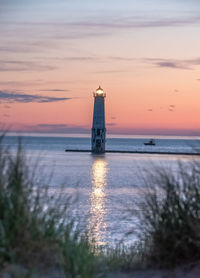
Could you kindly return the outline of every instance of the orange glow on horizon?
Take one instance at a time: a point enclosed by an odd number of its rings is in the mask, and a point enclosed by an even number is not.
[[[78,1],[79,5],[62,1],[62,9],[53,2],[49,5],[40,1],[25,1],[17,6],[13,4],[8,5],[5,0],[5,15],[1,17],[1,40],[0,57],[1,61],[0,70],[0,117],[2,126],[8,126],[12,130],[64,133],[89,133],[92,125],[93,101],[93,90],[99,94],[105,94],[101,88],[95,89],[100,83],[105,90],[106,126],[108,133],[134,134],[165,133],[190,134],[196,133],[200,135],[200,76],[199,72],[200,64],[199,52],[200,44],[198,15],[200,6],[195,4],[195,1],[190,1],[190,5],[183,1],[152,1],[152,7],[147,8],[144,1],[132,1],[124,0],[127,4],[111,0],[106,5],[102,2],[94,3],[84,6],[84,14],[81,9],[83,3]],[[122,8],[128,16],[123,17]],[[167,16],[170,9],[171,19]],[[160,10],[159,16],[155,11]],[[35,10],[39,11],[37,16]],[[68,16],[66,21],[66,12]]]

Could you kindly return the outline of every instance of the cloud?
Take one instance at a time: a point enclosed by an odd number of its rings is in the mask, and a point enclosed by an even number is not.
[[[80,62],[89,61],[93,62],[94,61],[99,61],[101,58],[97,56],[92,56],[93,55],[89,56],[80,56],[64,57],[66,56],[60,57],[50,57],[52,58],[46,57],[39,57],[37,58],[41,59],[45,60],[43,59],[49,60],[49,59],[53,60],[62,61],[68,61],[77,62],[75,61]]]
[[[66,90],[62,89],[58,89],[54,88],[56,89],[43,89],[39,91],[44,92],[67,92],[70,90],[64,89]]]
[[[162,62],[157,62],[157,65],[161,67],[177,68],[180,68],[180,65],[178,67],[177,64],[173,62],[169,62],[161,61]],[[181,65],[181,68],[185,68],[186,67],[182,67]]]
[[[199,79],[196,80],[199,81],[200,81],[200,77]]]
[[[97,30],[92,27],[93,23],[93,19],[91,19],[91,28],[86,28],[83,26],[79,25],[79,22],[51,22],[42,22],[37,21],[33,22],[25,21],[0,21],[0,25],[6,25],[12,28],[8,35],[13,35],[16,40],[16,52],[19,53],[32,53],[30,52],[40,53],[42,49],[45,53],[47,48],[56,49],[58,48],[58,44],[57,40],[80,40],[88,38],[88,39],[97,37],[106,36],[110,35],[110,31],[106,29],[100,28]],[[30,36],[30,29],[32,30],[31,35],[32,41],[28,42],[24,39],[23,46],[18,39],[13,31],[17,29],[23,32],[24,37]],[[9,46],[9,40],[7,44],[6,40],[5,42],[0,48],[0,52],[6,52],[11,53],[15,52],[14,46]]]
[[[4,108],[9,109],[12,107],[8,105],[4,105]]]
[[[179,59],[175,59],[157,58],[138,58],[132,57],[114,56],[110,56],[104,59],[118,62],[140,62],[153,65],[160,68],[182,69],[188,70],[192,70],[194,66],[199,66],[200,64],[200,58],[198,57],[194,59],[182,59],[184,60]],[[115,70],[107,72],[126,72],[128,71],[119,70],[121,71]],[[174,90],[177,92],[178,92],[178,90]]]
[[[44,103],[53,102],[70,100],[70,98],[66,98],[43,96],[30,94],[26,94],[22,93],[5,91],[0,91],[0,100],[10,103],[33,103],[31,102],[40,103]]]
[[[153,111],[153,109],[149,109],[146,111],[151,112]]]
[[[104,70],[100,71],[94,71],[91,73],[98,74],[105,73],[110,74],[121,73],[125,73],[132,72],[132,69],[131,71],[129,70]]]
[[[75,61],[93,61],[98,60],[98,58],[93,56],[73,56],[75,57],[70,57],[56,58],[60,60]]]
[[[24,41],[23,45],[21,42],[16,41],[16,43],[14,44],[5,43],[0,46],[0,52],[15,53],[29,53],[34,52],[41,53],[41,49],[45,50],[48,46],[48,50],[51,46],[52,48],[52,43],[50,44],[44,41],[40,41],[42,40],[36,42],[32,42]]]
[[[36,125],[37,127],[48,128],[59,128],[68,127],[68,125],[64,124],[40,124]]]
[[[39,123],[41,124],[31,125],[26,125],[16,124],[12,126],[11,131],[20,132],[18,131],[28,132],[32,132],[51,133],[81,133],[86,134],[90,133],[90,129],[86,127],[82,126],[78,126],[65,124],[51,124]]]
[[[7,118],[11,116],[8,114],[3,114],[3,117]]]
[[[111,56],[107,58],[111,59],[109,60],[122,61],[134,61],[132,60],[136,61],[138,59],[131,57],[127,57],[115,56]]]
[[[149,58],[145,58],[144,57],[143,62],[152,64],[158,67],[162,68],[166,68],[179,69],[192,70],[193,68],[193,66],[199,66],[200,64],[200,58],[190,59],[185,60],[171,59]]]
[[[34,42],[26,42],[24,45],[16,44],[16,52],[32,51],[37,52],[41,47],[45,52],[45,48],[49,45],[49,41],[52,45],[52,40],[58,39],[63,40],[70,40],[90,38],[94,37],[107,36],[111,34],[115,31],[137,29],[154,28],[180,27],[190,25],[196,25],[200,24],[200,15],[191,15],[188,12],[188,15],[176,16],[172,17],[159,15],[155,16],[142,16],[137,14],[129,16],[119,15],[105,15],[101,14],[88,16],[81,20],[72,18],[56,20],[52,22],[48,21],[30,21],[28,20],[24,21],[20,20],[10,21],[2,20],[0,23],[5,25],[18,27],[25,35],[30,35],[29,29],[32,29],[32,38],[38,38],[38,41]],[[5,51],[12,52],[13,47],[3,45],[0,49],[0,51]],[[56,48],[56,43],[54,43],[52,47]]]
[[[3,87],[3,86],[7,87],[9,86],[17,88],[16,87],[32,86],[30,87],[35,86],[37,86],[45,83],[43,82],[45,81],[40,80],[37,80],[33,81],[0,81],[0,86]]]
[[[110,126],[115,126],[117,124],[115,123],[108,123],[105,125]]]
[[[99,29],[122,29],[149,28],[170,27],[175,27],[179,26],[179,27],[187,25],[199,24],[200,22],[200,16],[196,15],[198,16],[188,16],[176,18],[167,18],[169,17],[163,18],[165,17],[159,18],[160,17],[154,18],[147,18],[136,16],[138,17],[132,17],[134,16],[128,17],[107,17],[101,18],[97,18],[94,20],[93,18],[76,22],[66,23],[67,25],[73,27],[77,27]]]
[[[46,65],[39,62],[27,61],[9,60],[3,60],[1,61],[0,62],[0,71],[47,71],[56,69],[56,67],[54,66]]]
[[[14,88],[18,87],[19,88],[30,87],[34,87],[32,86],[39,88],[37,87],[45,86],[48,82],[48,86],[52,85],[53,86],[58,86],[62,84],[68,85],[70,83],[74,83],[75,81],[57,81],[59,80],[55,81],[51,80],[46,81],[42,79],[35,79],[37,80],[32,80],[14,81],[13,80],[7,81],[0,81],[0,87],[8,88],[9,87]],[[70,91],[66,89],[62,91]],[[51,89],[49,90],[55,90],[53,89],[55,88]],[[42,89],[39,91],[43,91],[43,89]],[[56,90],[60,90],[58,89],[56,88]]]

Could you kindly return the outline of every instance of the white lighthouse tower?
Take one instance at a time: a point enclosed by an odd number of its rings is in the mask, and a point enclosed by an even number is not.
[[[104,153],[105,151],[106,134],[105,121],[105,109],[104,100],[106,96],[106,95],[103,91],[103,90],[99,85],[99,87],[94,94],[93,92],[94,98],[94,105],[93,120],[92,133],[91,144],[91,148],[93,153]]]

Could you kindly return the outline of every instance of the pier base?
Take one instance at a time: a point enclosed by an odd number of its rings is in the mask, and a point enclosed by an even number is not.
[[[200,153],[195,153],[179,152],[164,152],[148,151],[130,151],[120,150],[122,151],[118,150],[106,150],[105,153],[119,153],[136,154],[152,154],[169,155],[181,155],[188,156],[186,155],[195,156],[200,156]],[[70,149],[66,149],[65,152],[82,152],[93,153],[91,150],[86,150]],[[98,153],[95,153],[96,154],[98,155]]]

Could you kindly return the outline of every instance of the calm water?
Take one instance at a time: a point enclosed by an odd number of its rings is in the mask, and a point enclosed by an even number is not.
[[[62,184],[63,188],[63,194],[78,194],[79,200],[74,210],[82,220],[84,218],[84,224],[99,245],[110,244],[114,244],[120,241],[124,236],[133,226],[135,220],[126,214],[127,207],[134,206],[134,201],[139,195],[139,190],[143,185],[141,176],[145,176],[147,170],[150,170],[154,166],[170,167],[174,172],[176,169],[176,164],[178,159],[186,162],[192,158],[183,156],[167,155],[139,154],[117,154],[93,155],[89,153],[65,153],[65,149],[90,149],[90,138],[76,138],[31,136],[23,137],[24,147],[29,158],[28,160],[30,168],[35,165],[35,161],[39,159],[39,164],[38,175],[45,178],[50,177],[53,171],[53,178],[47,183],[56,191]],[[141,138],[112,138],[107,140],[107,149],[114,150],[139,150],[177,152],[188,152],[195,151],[199,144],[198,140],[170,139],[156,139],[156,146],[143,146],[147,139]],[[15,150],[17,146],[17,137],[13,136],[9,136],[5,138],[4,144],[9,145]],[[135,238],[127,237],[126,242],[130,242]]]

